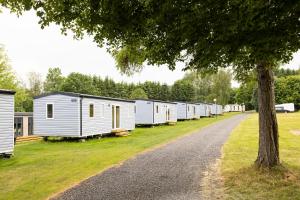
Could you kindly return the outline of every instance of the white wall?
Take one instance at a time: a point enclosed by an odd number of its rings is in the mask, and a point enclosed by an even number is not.
[[[141,100],[136,100],[135,105],[135,123],[138,124],[151,124],[155,123],[153,121],[153,101]]]
[[[34,105],[33,109],[34,109],[33,115],[34,135],[49,136],[75,137],[80,136],[80,98],[78,97],[66,96],[68,95],[55,94],[57,95],[46,96],[38,99],[34,99]],[[53,104],[53,119],[47,119],[46,112],[47,104]]]
[[[135,128],[135,124],[134,103],[132,102],[119,101],[99,99],[93,98],[85,98],[84,96],[82,103],[82,128],[83,136],[88,136],[100,134],[105,133],[109,133],[113,130],[112,123],[112,105],[120,106],[120,129],[132,130]],[[94,105],[94,117],[89,117],[89,107],[90,103]]]
[[[14,146],[14,95],[8,94],[0,94],[0,153],[5,153],[10,154],[13,152]]]
[[[182,102],[177,102],[177,119],[181,120],[183,119],[187,119],[187,104]]]

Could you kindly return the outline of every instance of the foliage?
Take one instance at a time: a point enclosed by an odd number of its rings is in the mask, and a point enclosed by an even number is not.
[[[18,81],[16,76],[11,67],[9,63],[9,60],[5,52],[4,46],[0,45],[0,88],[3,89],[8,89],[16,91],[15,98],[15,111],[20,112],[28,111],[32,111],[32,105],[29,103],[32,102],[27,91],[20,81]]]
[[[193,101],[198,102],[212,102],[216,98],[218,103],[224,105],[228,103],[230,98],[231,86],[231,78],[232,80],[231,74],[229,71],[219,70],[218,73],[214,74],[202,74],[198,72],[199,73],[187,73],[184,78],[183,80],[190,82],[193,85],[195,93],[194,94]]]
[[[60,91],[62,90],[62,86],[64,82],[64,77],[62,76],[61,69],[57,67],[58,68],[49,68],[46,78],[45,82],[44,83],[44,88],[45,92],[51,92]]]
[[[29,93],[32,97],[40,95],[43,91],[43,81],[41,76],[42,75],[36,72],[29,72],[28,76],[29,82]]]
[[[144,90],[141,88],[136,88],[136,89],[132,91],[130,95],[130,99],[148,99],[148,97]]]
[[[172,87],[172,99],[175,100],[175,99],[179,101],[185,101],[189,102],[192,101],[195,95],[195,90],[193,84],[185,80],[177,80]]]
[[[143,67],[142,66],[144,59],[144,58],[141,51],[137,48],[133,46],[134,47],[125,47],[118,51],[114,51],[113,55],[116,61],[117,67],[120,71],[120,72],[129,76],[135,74],[133,73],[141,72],[141,71]],[[127,69],[131,69],[132,70],[127,70]]]
[[[74,92],[86,94],[91,94],[91,95],[95,94],[95,89],[93,85],[93,81],[90,76],[81,74],[73,72],[72,74],[71,72],[65,80],[62,86],[62,91],[69,92]]]
[[[265,1],[221,0],[217,2],[213,0],[201,1],[183,1],[176,3],[168,1],[164,2],[152,0],[145,1],[133,0],[111,1],[107,0],[101,1],[92,1],[88,0],[78,1],[47,0],[43,1],[19,0],[4,0],[1,4],[16,12],[21,13],[26,10],[35,9],[39,18],[42,29],[52,23],[59,24],[65,34],[71,29],[77,38],[81,38],[85,34],[91,35],[100,47],[106,44],[111,52],[119,51],[123,50],[135,53],[139,59],[132,59],[139,64],[146,60],[149,64],[166,64],[173,70],[177,61],[185,60],[187,64],[186,69],[194,69],[216,71],[220,67],[233,66],[236,73],[243,74],[247,71],[252,69],[262,62],[271,67],[280,62],[285,63],[292,58],[292,54],[300,48],[299,29],[299,15],[300,5],[299,1]]]
[[[255,109],[255,106],[253,100],[253,95],[255,90],[257,90],[257,86],[256,82],[252,81],[250,82],[241,84],[239,88],[237,88],[235,98],[235,103],[242,104],[244,104],[246,108],[246,110],[251,110]]]
[[[279,68],[275,70],[274,69],[274,74],[277,78],[289,76],[294,75],[300,75],[300,68],[297,70],[286,68],[288,69],[283,68]]]
[[[283,103],[294,103],[297,109],[300,109],[300,75],[296,75],[298,76],[288,76],[276,79],[275,86],[275,95],[276,103],[280,104]]]

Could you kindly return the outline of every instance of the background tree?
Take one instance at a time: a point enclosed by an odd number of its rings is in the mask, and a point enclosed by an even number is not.
[[[130,99],[148,99],[148,97],[144,90],[141,88],[136,88],[136,89],[132,91],[130,95]]]
[[[28,111],[32,111],[32,101],[24,85],[18,80],[9,63],[9,60],[3,45],[0,45],[0,88],[3,89],[8,89],[16,91],[15,98],[15,111],[20,112]]]
[[[231,77],[231,73],[227,71],[221,70],[219,70],[217,74],[212,75],[212,82],[213,82],[211,95],[210,96],[210,102],[213,102],[213,99],[216,98],[218,104],[225,105],[228,103],[230,97],[231,83],[232,78]]]
[[[193,101],[195,93],[195,89],[193,85],[189,81],[183,80],[177,80],[172,87],[171,91],[172,95],[172,99],[174,100],[181,101],[185,101],[189,102]]]
[[[297,69],[299,70],[281,68],[278,68],[274,70],[274,75],[278,78],[287,76],[296,75],[300,75],[300,68]]]
[[[62,91],[69,92],[73,92],[87,94],[93,95],[97,93],[95,88],[93,84],[93,80],[91,76],[85,75],[78,73],[72,72],[74,73],[70,73],[65,80],[63,85],[62,86]]]
[[[229,71],[219,70],[218,73],[214,74],[210,74],[196,73],[189,73],[185,74],[184,78],[182,79],[192,84],[194,88],[194,94],[193,101],[198,102],[213,102],[213,99],[216,98],[218,102],[218,103],[223,105],[228,104],[230,96],[231,88],[231,81],[232,77],[230,72]]]
[[[40,74],[36,72],[30,72],[28,73],[29,87],[29,94],[33,97],[39,95],[43,92],[43,82],[41,74]]]
[[[280,104],[283,103],[294,103],[296,108],[296,109],[300,109],[300,75],[295,75],[297,76],[288,76],[276,79],[275,85],[276,91],[276,103]]]
[[[60,68],[49,68],[46,78],[45,82],[44,83],[44,90],[47,92],[51,92],[60,91],[62,90],[62,86],[64,82],[64,78],[63,76]]]

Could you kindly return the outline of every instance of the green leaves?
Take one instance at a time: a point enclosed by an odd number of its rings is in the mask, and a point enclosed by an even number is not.
[[[28,0],[4,0],[1,4],[15,12],[21,12],[30,8],[35,9],[40,19],[41,27],[47,26],[52,22],[60,25],[64,34],[68,30],[74,31],[76,37],[80,38],[85,34],[91,35],[99,46],[108,45],[108,49],[114,54],[118,67],[122,73],[130,75],[141,70],[141,65],[145,60],[148,64],[159,65],[166,64],[173,70],[176,62],[184,60],[187,64],[186,69],[203,69],[216,72],[219,67],[233,66],[238,72],[246,73],[262,61],[273,65],[279,62],[288,62],[292,57],[292,53],[297,51],[300,47],[300,2],[296,0],[289,1],[275,0],[270,1],[240,0],[220,0],[192,1],[184,0],[176,1],[138,0],[80,0],[63,1],[58,0],[32,1]]]

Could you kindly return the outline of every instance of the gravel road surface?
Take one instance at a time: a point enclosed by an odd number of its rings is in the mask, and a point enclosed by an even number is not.
[[[200,185],[203,174],[214,161],[221,156],[221,148],[231,132],[242,120],[246,118],[247,114],[240,114],[216,123],[190,135],[183,137],[151,151],[143,153],[132,159],[127,160],[120,166],[114,167],[107,170],[102,173],[82,182],[78,185],[69,189],[54,198],[56,199],[65,200],[192,200],[201,199],[201,187]]]

